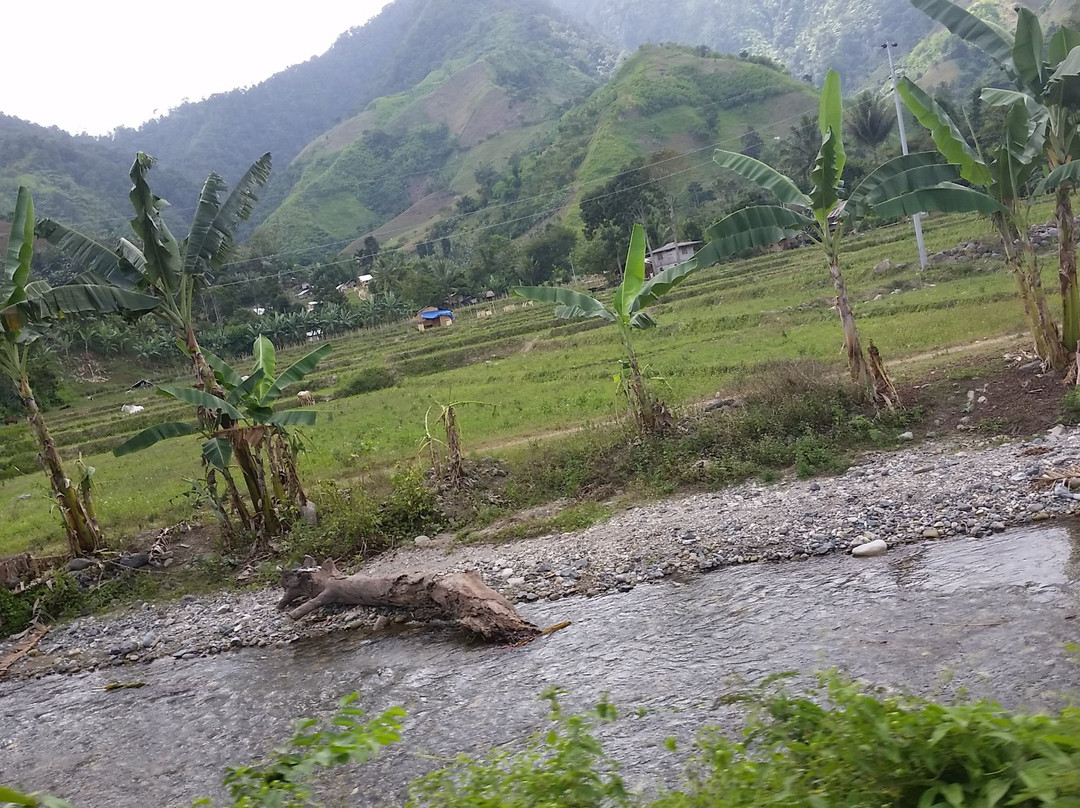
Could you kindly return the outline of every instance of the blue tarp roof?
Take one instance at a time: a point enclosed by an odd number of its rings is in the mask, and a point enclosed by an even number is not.
[[[448,310],[437,310],[433,311],[420,312],[419,316],[425,319],[437,319],[441,316],[449,316],[452,320],[454,316],[452,312]]]

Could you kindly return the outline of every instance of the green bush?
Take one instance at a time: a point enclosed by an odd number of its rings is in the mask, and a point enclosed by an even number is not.
[[[1073,424],[1080,423],[1080,388],[1076,387],[1072,387],[1064,395],[1062,401],[1063,421],[1068,424]]]
[[[417,470],[396,472],[391,478],[391,489],[386,498],[381,500],[362,488],[343,489],[331,482],[323,482],[313,488],[310,496],[318,510],[318,525],[298,524],[289,537],[290,554],[298,559],[308,554],[319,560],[329,557],[342,561],[369,557],[392,548],[398,541],[412,537],[422,532],[434,532],[441,527],[443,516],[433,494],[425,484],[423,476]]]
[[[362,369],[355,374],[347,378],[335,393],[339,397],[346,397],[364,394],[391,387],[396,384],[396,377],[391,369],[379,366],[375,366]]]
[[[13,593],[0,583],[0,639],[22,631],[29,625],[32,618],[32,602],[27,598]]]

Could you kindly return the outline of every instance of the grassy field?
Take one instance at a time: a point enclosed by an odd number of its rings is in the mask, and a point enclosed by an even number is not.
[[[454,327],[421,333],[404,324],[334,341],[334,351],[305,384],[321,398],[319,423],[307,431],[308,446],[300,469],[309,486],[321,480],[365,481],[398,464],[416,462],[427,409],[438,402],[471,401],[493,406],[462,406],[458,419],[466,451],[478,455],[521,453],[531,440],[583,426],[608,423],[622,412],[614,379],[621,351],[616,330],[593,321],[556,321],[549,306],[518,307],[478,320],[473,309],[460,310]],[[821,256],[813,247],[767,255],[701,271],[654,311],[659,328],[639,335],[636,345],[662,396],[678,409],[718,393],[740,370],[769,359],[815,358],[841,367],[842,333],[830,304],[832,292]],[[998,262],[983,259],[938,263],[920,275],[910,224],[901,224],[850,237],[844,266],[863,342],[872,339],[888,362],[989,337],[1024,332],[1023,314],[1011,278]],[[147,528],[191,517],[190,481],[199,475],[196,439],[176,439],[135,455],[115,459],[108,451],[126,436],[158,420],[186,419],[185,409],[151,391],[124,392],[145,369],[108,367],[109,382],[71,385],[71,408],[48,413],[48,421],[65,456],[94,466],[98,510],[105,529],[116,542]],[[52,512],[44,475],[32,473],[0,482],[0,553],[60,549],[64,542],[57,513]],[[930,253],[990,235],[988,224],[975,218],[953,217],[927,220],[925,230]],[[357,370],[373,366],[391,367],[399,379],[394,387],[348,398],[333,395]],[[33,447],[25,425],[0,426],[0,466],[32,467]],[[134,417],[120,414],[121,403],[144,404],[146,411]],[[1056,289],[1056,262],[1047,259],[1045,284]],[[895,268],[878,276],[872,268],[887,257]],[[1033,222],[1050,219],[1048,208],[1035,210]],[[298,357],[305,349],[284,350],[285,360]]]

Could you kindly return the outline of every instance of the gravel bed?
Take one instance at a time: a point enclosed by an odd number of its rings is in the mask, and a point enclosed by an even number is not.
[[[787,480],[771,484],[749,482],[717,492],[666,500],[629,510],[585,530],[496,545],[453,547],[451,537],[418,537],[414,546],[390,552],[352,571],[378,575],[416,569],[445,570],[478,569],[487,583],[518,603],[605,594],[671,576],[686,576],[740,563],[792,561],[835,552],[845,552],[878,539],[889,545],[966,537],[973,540],[1015,526],[1071,515],[1080,505],[1060,486],[1035,488],[1031,483],[1048,470],[1080,467],[1080,430],[1056,426],[1044,436],[1022,442],[931,442],[892,452],[866,454],[842,475],[803,481]],[[188,595],[176,602],[156,605],[137,603],[115,613],[81,618],[49,632],[31,653],[7,674],[15,678],[143,663],[159,657],[205,656],[244,646],[283,647],[302,638],[340,630],[379,631],[388,619],[364,608],[343,609],[293,622],[275,608],[280,591],[266,590],[201,597]],[[0,658],[15,645],[0,642]]]

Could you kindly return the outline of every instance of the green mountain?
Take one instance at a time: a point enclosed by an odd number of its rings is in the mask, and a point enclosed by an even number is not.
[[[671,0],[662,4],[649,0],[553,0],[555,5],[613,39],[621,47],[632,50],[643,43],[676,42],[692,45],[703,45],[720,52],[766,56],[783,63],[794,76],[807,76],[819,83],[829,67],[836,69],[853,88],[862,84],[886,61],[879,45],[887,39],[899,42],[904,53],[916,44],[932,27],[927,18],[904,0],[760,0]]]
[[[475,185],[474,173],[484,165],[500,171],[511,155],[527,149],[532,140],[548,135],[560,113],[592,92],[614,60],[614,53],[590,40],[540,4],[489,0],[454,5],[452,16],[447,2],[429,22],[452,19],[454,51],[406,91],[378,98],[357,115],[348,118],[311,141],[284,174],[291,192],[256,231],[255,242],[260,250],[314,256],[335,251],[408,210],[425,222]]]
[[[0,113],[0,197],[5,205],[14,205],[18,185],[25,185],[32,191],[37,211],[95,232],[106,233],[126,232],[131,210],[126,198],[130,185],[126,174],[133,155],[104,139],[71,135],[55,127],[47,128]],[[156,179],[160,194],[167,198],[193,197],[198,189],[194,183],[169,167],[163,167]],[[0,209],[0,214],[7,215],[11,210]]]

